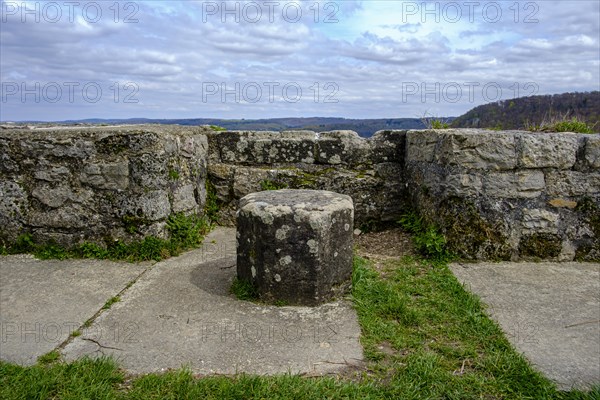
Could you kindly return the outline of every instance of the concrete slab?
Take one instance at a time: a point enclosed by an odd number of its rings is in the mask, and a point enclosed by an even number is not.
[[[157,264],[141,278],[122,296],[122,300],[96,319],[90,330],[67,345],[62,352],[66,360],[71,360],[86,355],[111,354],[127,370],[134,373],[148,373],[186,366],[197,374],[233,374],[237,373],[264,374],[297,373],[318,374],[333,373],[349,365],[356,365],[363,359],[362,348],[359,342],[360,330],[355,312],[349,302],[340,301],[314,308],[265,306],[238,300],[228,292],[236,273],[235,228],[218,228],[207,237],[203,247]],[[111,331],[112,326],[128,328],[121,332]],[[103,336],[104,331],[117,333]]]
[[[0,359],[24,365],[34,364],[38,357],[54,349],[68,338],[70,334],[101,309],[107,300],[116,295],[147,268],[149,264],[140,265],[93,260],[41,261],[30,255],[0,256]]]
[[[500,325],[513,345],[521,352],[546,376],[556,382],[560,389],[568,390],[572,388],[587,389],[600,382],[600,264],[590,263],[495,263],[455,264],[449,266],[457,278],[488,305],[490,314]]]

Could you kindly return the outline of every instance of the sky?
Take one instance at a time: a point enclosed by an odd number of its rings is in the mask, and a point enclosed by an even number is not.
[[[600,90],[600,1],[395,1],[391,0],[339,1],[306,0],[208,1],[0,1],[0,37],[1,121],[52,121],[93,118],[203,118],[246,119],[292,117],[399,118],[458,116],[479,105],[528,95]]]

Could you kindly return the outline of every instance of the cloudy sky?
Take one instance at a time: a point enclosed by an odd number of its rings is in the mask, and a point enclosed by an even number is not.
[[[0,79],[2,83],[1,120],[54,120],[96,118],[226,118],[323,117],[382,118],[459,115],[480,104],[527,95],[600,90],[600,1],[325,1],[321,0],[221,1],[1,1]]]

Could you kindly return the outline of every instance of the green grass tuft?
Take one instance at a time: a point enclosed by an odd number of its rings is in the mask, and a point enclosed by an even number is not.
[[[239,279],[235,278],[229,291],[234,295],[240,300],[250,301],[254,301],[259,298],[257,288],[250,282],[246,280]]]
[[[120,298],[119,296],[115,296],[113,297],[112,297],[108,300],[106,302],[103,306],[102,308],[103,310],[107,310],[111,308],[114,303],[120,302]]]
[[[215,223],[219,220],[219,215],[220,207],[216,191],[216,189],[210,180],[206,178],[206,184],[205,182],[206,190],[206,199],[204,213],[210,223]]]
[[[53,350],[43,355],[39,356],[37,360],[39,364],[44,365],[51,364],[59,360],[60,360],[61,356],[59,352],[55,350]]]
[[[180,174],[178,170],[173,168],[170,168],[168,172],[170,181],[171,180],[176,181],[180,178]]]
[[[41,259],[91,258],[117,260],[124,260],[132,262],[136,262],[153,260],[158,261],[173,256],[179,255],[183,251],[197,247],[202,244],[204,236],[213,228],[207,217],[195,215],[186,216],[182,213],[170,215],[167,221],[167,229],[169,233],[169,239],[163,239],[152,236],[148,236],[140,241],[125,242],[118,240],[108,240],[104,247],[94,243],[84,243],[72,248],[66,248],[55,243],[35,244],[30,234],[21,235],[14,244],[6,249],[6,254],[31,253]]]
[[[264,180],[260,182],[261,189],[264,191],[267,191],[284,189],[289,188],[287,184],[269,180]]]
[[[425,223],[424,219],[414,212],[410,212],[403,215],[398,222],[402,228],[413,235],[413,241],[417,250],[424,256],[438,260],[449,261],[453,256],[448,249],[446,239],[436,226]]]
[[[592,134],[596,132],[595,126],[591,126],[582,119],[576,116],[568,118],[568,114],[557,116],[546,116],[539,125],[526,123],[526,129],[533,132],[572,132],[577,133]]]

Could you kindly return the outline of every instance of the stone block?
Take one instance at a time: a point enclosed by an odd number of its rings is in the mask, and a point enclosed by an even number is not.
[[[484,176],[484,193],[489,196],[493,197],[508,198],[534,198],[540,196],[545,188],[545,179],[543,171],[520,171],[518,172],[496,172],[488,174]]]
[[[206,135],[195,135],[191,136],[177,136],[176,140],[179,151],[182,157],[187,158],[205,158],[208,150],[208,143]]]
[[[50,182],[63,182],[70,178],[71,174],[70,170],[64,166],[57,166],[53,167],[49,166],[45,166],[45,168],[37,170],[34,174],[35,179]]]
[[[434,161],[437,146],[441,139],[441,135],[439,132],[432,130],[412,130],[407,132],[406,137],[406,162],[425,162],[429,163]]]
[[[228,203],[231,199],[231,193],[233,185],[235,171],[236,167],[231,165],[217,163],[217,164],[208,164],[208,177],[215,190],[218,200],[223,203]]]
[[[262,190],[261,182],[265,181],[269,181],[272,175],[269,170],[265,169],[246,167],[236,167],[233,184],[233,193],[235,197],[240,198],[254,192],[258,192]]]
[[[237,268],[238,278],[252,283],[258,290],[261,299],[270,302],[281,302],[297,305],[316,305],[332,299],[347,287],[352,273],[353,243],[353,204],[350,197],[327,191],[301,190],[278,190],[251,194],[241,199],[237,219]]]
[[[119,215],[124,216],[134,216],[140,220],[153,221],[161,220],[167,218],[171,212],[171,206],[168,194],[165,190],[156,190],[138,195],[133,198],[129,197],[126,198],[123,207],[117,210]]]
[[[589,168],[596,169],[600,169],[600,133],[595,135],[587,135],[584,153],[584,158]]]
[[[577,135],[564,133],[557,134],[547,133],[531,133],[519,135],[520,147],[518,162],[520,166],[526,168],[547,168],[568,169],[572,168],[576,161],[576,156],[579,145],[579,140]]]
[[[173,191],[173,203],[172,210],[176,213],[188,211],[196,209],[198,206],[195,196],[194,191],[194,186],[190,184],[179,187]]]
[[[93,210],[85,209],[80,204],[72,204],[70,205],[45,211],[32,210],[28,215],[28,224],[34,227],[52,228],[61,229],[81,229],[87,226],[93,219]]]
[[[577,207],[578,203],[575,201],[560,198],[556,198],[549,201],[548,202],[549,205],[556,208],[563,208],[574,209]]]
[[[215,143],[215,151],[219,151],[221,162],[233,164],[242,163],[251,163],[256,162],[256,158],[253,152],[253,148],[249,149],[248,140],[248,136],[252,134],[252,132],[240,131],[228,131],[211,135],[210,140]],[[269,132],[263,132],[264,139],[268,139]],[[257,135],[253,135],[253,137],[257,137]],[[211,143],[211,149],[213,147]]]
[[[2,138],[0,135],[0,172],[6,172],[15,173],[19,171],[19,164],[15,161],[11,155],[12,152],[11,147],[11,140],[7,138]]]
[[[370,142],[360,137],[356,132],[347,130],[341,130],[339,131],[323,132],[319,134],[319,138],[316,143],[316,159],[318,163],[333,165],[350,165],[371,164],[373,161],[371,156],[372,151]]]
[[[274,164],[278,163],[289,164],[300,163],[311,164],[315,162],[315,150],[316,134],[313,132],[308,133],[305,131],[287,131],[281,133],[281,137],[271,140],[268,146],[263,146],[262,152],[263,162],[266,164]]]
[[[547,193],[553,197],[571,197],[600,194],[600,172],[593,172],[585,173],[577,171],[551,171],[546,173]]]
[[[143,154],[141,155],[130,159],[130,172],[133,183],[145,189],[161,189],[167,186],[168,180],[168,163],[164,156],[152,154]]]
[[[483,185],[481,176],[476,174],[452,174],[447,177],[443,184],[445,188],[447,195],[460,197],[471,196],[476,196],[481,192]]]
[[[81,182],[100,189],[123,190],[127,188],[129,184],[129,168],[128,163],[125,159],[124,161],[110,163],[96,164],[89,164],[84,167],[80,176],[80,180]]]
[[[460,130],[444,130],[439,144],[437,158],[439,162],[443,164],[460,166],[464,168],[486,170],[508,170],[513,169],[517,166],[515,135],[510,133],[494,133],[487,131],[468,130],[462,129]]]
[[[43,204],[49,207],[53,208],[57,208],[62,206],[68,199],[72,197],[72,193],[70,187],[63,184],[55,187],[51,187],[47,185],[40,185],[33,189],[31,195]]]
[[[233,131],[216,134],[210,136],[212,159],[218,158],[213,154],[219,151],[221,162],[233,164],[262,164],[285,163],[314,163],[314,148],[316,133],[310,131],[262,132]]]
[[[387,163],[391,162],[396,163],[404,163],[405,159],[406,137],[406,130],[383,130],[375,133],[371,138],[372,152],[372,161],[374,164],[381,163]]]
[[[558,227],[559,215],[543,209],[523,209],[522,230],[524,234],[543,233],[557,233]]]
[[[15,240],[20,233],[19,231],[26,218],[28,212],[30,208],[27,192],[20,185],[15,182],[7,181],[0,181],[0,240],[6,239]]]

